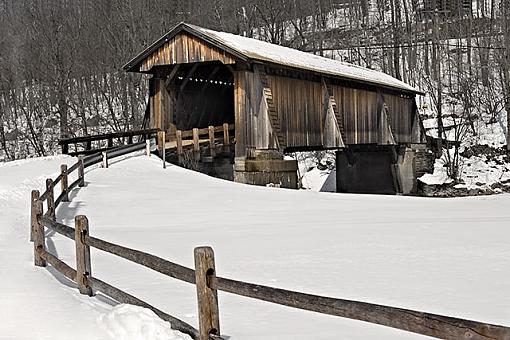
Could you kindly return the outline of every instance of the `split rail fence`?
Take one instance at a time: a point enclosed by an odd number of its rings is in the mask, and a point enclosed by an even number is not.
[[[68,169],[66,165],[61,165],[61,174],[54,180],[48,179],[46,183],[46,191],[40,195],[38,189],[31,192],[31,239],[33,243],[35,265],[43,267],[49,264],[69,279],[76,283],[81,293],[91,296],[96,292],[100,292],[120,302],[141,306],[151,309],[161,318],[171,323],[172,328],[188,334],[195,340],[221,339],[217,291],[221,291],[290,307],[377,324],[433,337],[448,339],[510,339],[510,327],[501,326],[387,306],[302,293],[224,278],[216,275],[215,263],[213,250],[209,247],[199,247],[194,249],[195,269],[189,268],[146,253],[102,240],[91,236],[88,219],[82,215],[75,217],[74,228],[56,221],[56,209],[60,203],[68,201],[70,191],[77,187],[84,187],[84,168],[102,161],[104,155],[99,154],[80,159]],[[198,329],[101,280],[93,275],[90,251],[91,247],[120,257],[146,267],[170,277],[196,286],[198,307]],[[50,229],[74,241],[76,249],[76,270],[47,251],[45,247],[45,228]],[[145,149],[144,142],[108,152],[110,158]],[[60,184],[61,190],[59,197],[55,198],[55,188]],[[77,172],[77,179],[69,184],[70,175]]]

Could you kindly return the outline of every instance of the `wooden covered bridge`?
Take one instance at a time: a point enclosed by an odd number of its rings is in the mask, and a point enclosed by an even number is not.
[[[207,162],[222,170],[223,176],[239,182],[262,185],[273,183],[292,188],[297,186],[296,161],[283,159],[287,152],[337,149],[337,191],[354,192],[412,192],[415,176],[413,156],[423,142],[423,135],[415,101],[418,90],[386,74],[258,40],[181,23],[124,66],[125,71],[150,74],[149,104],[147,113],[148,127],[165,131],[165,140],[158,139],[158,148],[176,155],[178,161],[185,162],[188,144],[194,154],[193,159],[197,162]]]

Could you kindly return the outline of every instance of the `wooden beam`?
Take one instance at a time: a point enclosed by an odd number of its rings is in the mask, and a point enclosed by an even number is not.
[[[183,80],[183,82],[180,87],[180,91],[183,91],[189,80],[193,74],[196,70],[199,64],[197,63],[195,63],[190,70],[186,76]]]
[[[229,64],[225,65],[230,72],[231,72],[232,76],[234,76],[235,72],[235,71],[232,65],[227,65]]]
[[[174,79],[177,74],[178,70],[179,70],[180,66],[178,63],[177,65],[175,65],[165,81],[165,87],[168,87]]]
[[[324,97],[323,128],[322,126],[323,131],[322,142],[323,146],[327,148],[332,147],[344,148],[347,142],[345,134],[345,130],[343,122],[343,115],[339,111],[333,92],[330,85],[325,82],[324,76],[322,79],[324,93]]]

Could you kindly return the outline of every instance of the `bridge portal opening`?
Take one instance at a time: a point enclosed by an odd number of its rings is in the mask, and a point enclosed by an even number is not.
[[[156,66],[151,70],[154,76],[151,80],[150,99],[150,126],[165,132],[164,136],[165,141],[158,139],[158,150],[160,154],[164,152],[167,160],[173,163],[217,177],[233,180],[233,175],[235,123],[234,84],[234,71],[231,65],[226,65],[218,61],[210,61]]]
[[[171,124],[174,124],[177,130],[186,131],[196,128],[202,129],[211,126],[217,127],[221,126],[225,123],[230,124],[234,124],[235,119],[234,106],[234,76],[229,67],[218,62],[208,62],[183,65],[179,65],[180,71],[171,85],[171,91],[175,91],[176,96],[175,101],[175,112]]]

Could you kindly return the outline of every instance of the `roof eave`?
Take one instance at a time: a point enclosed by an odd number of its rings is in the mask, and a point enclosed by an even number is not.
[[[289,65],[277,63],[255,58],[251,58],[247,61],[254,63],[269,65],[273,65],[273,67],[282,67],[311,73],[320,76],[338,79],[340,80],[363,84],[367,84],[372,86],[399,92],[416,95],[426,95],[425,93],[418,90],[413,87],[411,88],[406,88],[388,85],[383,84],[376,82],[371,81],[367,79],[358,79],[346,76],[342,76],[337,74],[310,69],[300,68]],[[411,86],[405,83],[405,84],[411,87]]]

